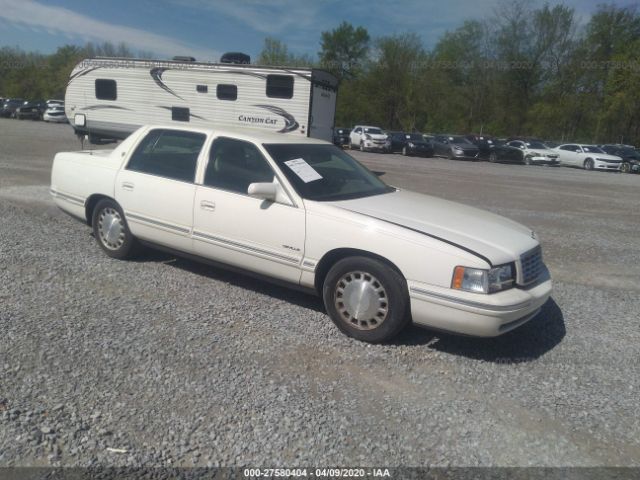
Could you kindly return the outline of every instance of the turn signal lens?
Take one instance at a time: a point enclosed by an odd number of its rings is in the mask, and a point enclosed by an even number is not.
[[[452,288],[457,289],[462,289],[463,282],[465,269],[464,267],[459,266],[455,268],[454,273],[452,285]]]

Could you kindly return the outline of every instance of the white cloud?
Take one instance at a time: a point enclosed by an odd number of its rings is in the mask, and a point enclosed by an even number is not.
[[[201,60],[217,60],[219,53],[211,50],[204,50],[169,37],[134,28],[103,22],[62,7],[44,5],[32,0],[0,0],[0,18],[19,28],[27,27],[37,31],[44,29],[51,33],[55,33],[69,37],[88,39],[100,41],[107,41],[117,44],[123,42],[135,50],[155,52],[153,54],[170,56],[177,55],[191,55]]]
[[[254,30],[269,35],[279,35],[287,33],[292,30],[307,29],[311,27],[317,28],[322,9],[326,6],[326,2],[318,1],[312,3],[298,0],[220,0],[213,2],[206,0],[171,0],[172,3],[193,8],[215,12],[234,19],[247,25]]]

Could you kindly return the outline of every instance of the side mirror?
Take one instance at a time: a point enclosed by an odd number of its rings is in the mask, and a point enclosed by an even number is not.
[[[247,192],[249,196],[284,205],[293,206],[295,205],[292,200],[280,184],[276,178],[273,182],[253,183],[249,185]]]
[[[248,194],[253,197],[273,202],[275,203],[278,192],[277,185],[274,183],[251,183],[248,188]]]

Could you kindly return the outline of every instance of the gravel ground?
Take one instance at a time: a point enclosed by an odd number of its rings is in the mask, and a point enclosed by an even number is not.
[[[317,298],[152,251],[134,263],[113,260],[102,254],[86,226],[61,213],[48,198],[48,183],[52,157],[58,151],[80,148],[69,126],[0,119],[0,466],[187,466],[226,465],[271,466],[437,465],[476,466],[640,466],[640,259],[640,176],[550,168],[353,153],[389,183],[486,208],[527,224],[538,231],[555,284],[553,297],[534,321],[497,339],[463,338],[411,327],[390,345],[372,346],[343,337],[327,318]]]

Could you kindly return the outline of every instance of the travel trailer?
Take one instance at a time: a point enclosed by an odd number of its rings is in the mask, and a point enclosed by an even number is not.
[[[125,138],[142,125],[158,123],[213,127],[250,127],[303,137],[309,137],[332,141],[337,93],[337,79],[331,74],[319,69],[257,66],[248,63],[248,56],[244,55],[241,62],[228,63],[200,63],[189,57],[177,57],[170,61],[117,58],[99,58],[83,60],[72,71],[66,91],[66,114],[76,133],[83,138],[86,134],[93,143]],[[229,55],[224,55],[221,61],[229,62]],[[234,53],[231,58],[242,56]]]

